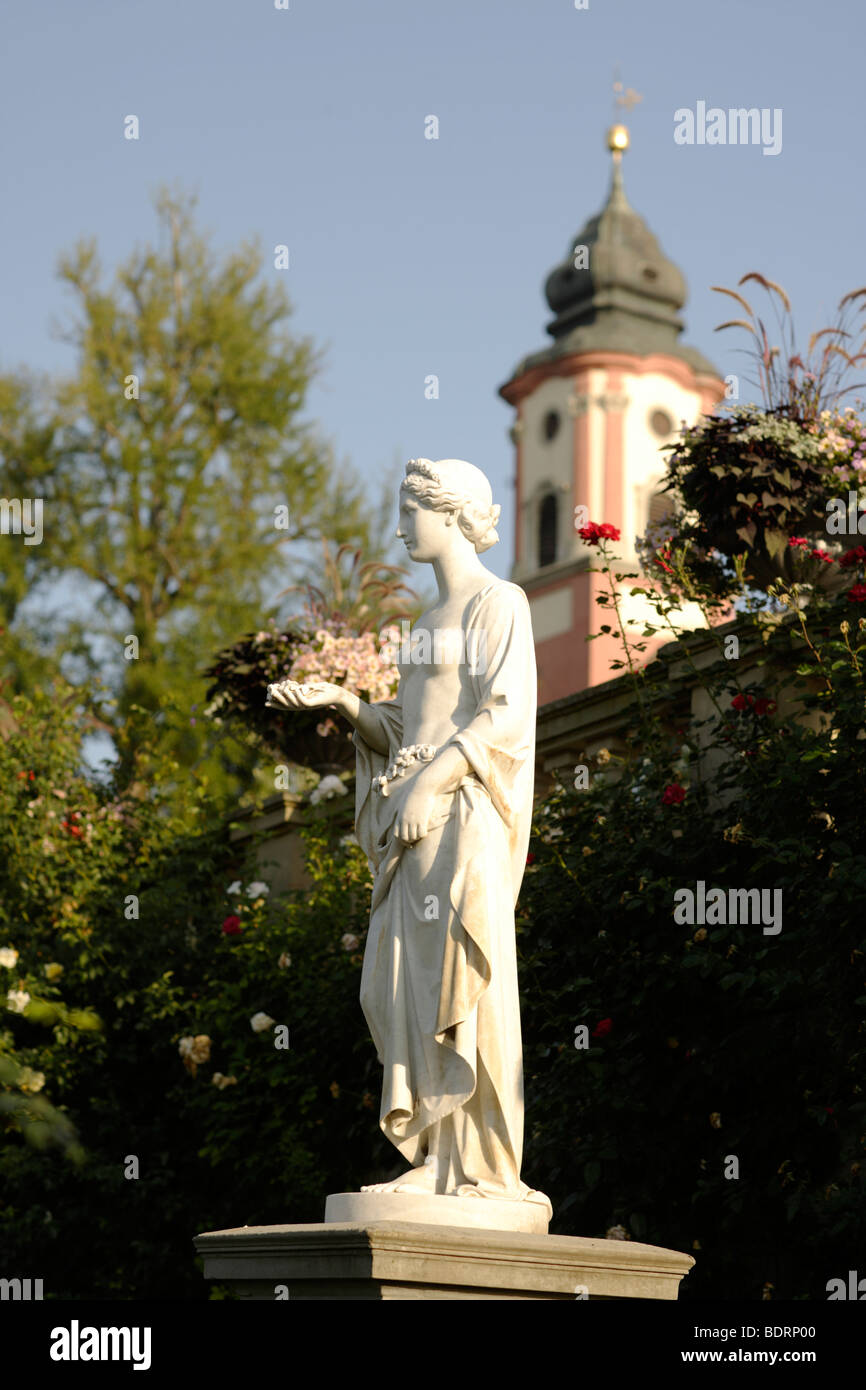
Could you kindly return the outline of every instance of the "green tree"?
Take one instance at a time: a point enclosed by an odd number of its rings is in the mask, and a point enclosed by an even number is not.
[[[0,672],[19,691],[35,682],[44,683],[57,668],[50,644],[33,624],[16,623],[19,608],[46,574],[48,552],[58,538],[45,526],[46,494],[50,492],[52,464],[51,449],[56,423],[52,416],[50,385],[46,380],[24,370],[0,376],[0,505],[5,508],[4,528],[0,536],[0,626],[3,638]],[[14,510],[41,503],[42,525],[30,536],[12,529],[23,520],[29,528],[38,517],[31,510],[29,519]]]
[[[80,661],[75,674],[82,685],[100,671],[117,700],[100,702],[99,714],[115,733],[128,727],[127,716],[136,706],[161,721],[160,709],[168,692],[189,717],[205,689],[201,671],[213,652],[245,630],[260,627],[275,594],[302,571],[304,540],[366,541],[379,520],[368,511],[359,483],[335,465],[330,448],[301,417],[307,388],[318,363],[310,341],[289,334],[290,301],[282,284],[263,277],[263,253],[249,243],[218,257],[193,223],[193,201],[163,190],[154,201],[163,245],[133,250],[106,288],[94,240],[84,241],[61,259],[60,276],[75,295],[78,310],[66,335],[77,351],[76,371],[56,388],[56,411],[41,420],[24,386],[5,388],[12,415],[1,436],[3,471],[31,490],[34,470],[44,475],[46,544],[16,562],[5,581],[7,610],[37,578],[77,577],[88,611],[65,621],[56,646]],[[202,764],[218,775],[226,760],[225,738],[220,756],[202,720],[188,719],[173,735],[172,750],[183,766]],[[126,741],[118,750],[131,778],[136,752]],[[242,769],[249,756],[238,744],[233,769]]]

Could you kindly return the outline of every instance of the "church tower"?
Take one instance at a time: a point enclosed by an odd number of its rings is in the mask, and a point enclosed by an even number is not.
[[[607,587],[607,576],[587,572],[589,564],[599,564],[599,551],[582,543],[575,522],[576,508],[586,507],[588,521],[613,523],[622,537],[612,547],[629,573],[637,568],[634,541],[650,520],[662,521],[671,503],[657,492],[666,459],[659,447],[674,441],[682,421],[692,425],[724,396],[724,383],[713,365],[698,351],[679,342],[687,286],[679,269],[664,256],[651,230],[626,201],[620,161],[630,139],[625,126],[614,125],[606,137],[614,167],[606,206],[578,232],[565,260],[548,275],[544,293],[554,316],[546,328],[554,343],[523,359],[499,393],[517,412],[510,434],[515,447],[516,520],[515,559],[510,578],[524,588],[529,599],[536,642],[540,705],[612,678],[610,661],[623,653],[614,637],[585,642],[586,635],[614,619],[594,601]],[[647,610],[639,599],[622,599],[631,635],[638,641]],[[624,596],[639,580],[622,584]]]

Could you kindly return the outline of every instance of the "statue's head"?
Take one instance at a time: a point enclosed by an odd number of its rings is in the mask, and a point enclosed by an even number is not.
[[[491,486],[481,470],[466,461],[455,459],[446,459],[433,462],[427,459],[411,459],[406,466],[406,475],[401,485],[401,493],[408,493],[429,509],[440,512],[453,511],[460,531],[471,543],[478,554],[495,545],[499,539],[496,529],[501,509],[499,505],[493,503]]]

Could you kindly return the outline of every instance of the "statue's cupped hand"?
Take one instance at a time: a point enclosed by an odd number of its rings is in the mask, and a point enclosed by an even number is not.
[[[343,693],[342,688],[332,683],[319,681],[304,683],[286,680],[269,685],[265,704],[267,708],[310,709],[324,707],[338,703]]]

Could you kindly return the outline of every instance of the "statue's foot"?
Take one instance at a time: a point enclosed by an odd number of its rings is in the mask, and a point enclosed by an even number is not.
[[[431,1164],[426,1164],[411,1170],[407,1173],[393,1180],[386,1182],[361,1186],[361,1192],[378,1193],[422,1192],[435,1193],[436,1181],[435,1167]]]

